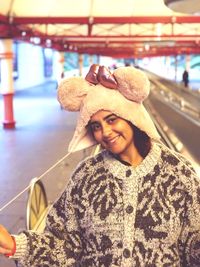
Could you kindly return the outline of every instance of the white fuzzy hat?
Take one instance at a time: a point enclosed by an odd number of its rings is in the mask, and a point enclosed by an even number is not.
[[[116,82],[116,86],[110,86],[110,88],[104,87],[108,84],[102,81],[102,79],[96,76],[101,83],[91,83],[81,77],[74,77],[63,80],[58,88],[58,100],[63,108],[70,111],[80,111],[80,113],[74,135],[69,145],[68,152],[74,152],[94,145],[96,142],[92,136],[87,130],[86,127],[92,115],[101,110],[108,110],[124,119],[129,121],[141,130],[145,132],[151,139],[159,139],[160,137],[156,129],[154,124],[142,103],[148,96],[150,89],[150,83],[146,75],[140,70],[133,67],[121,67],[113,71],[112,76]]]

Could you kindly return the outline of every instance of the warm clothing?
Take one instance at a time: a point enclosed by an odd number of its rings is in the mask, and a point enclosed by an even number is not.
[[[150,152],[139,166],[135,168],[119,161],[109,152],[104,150],[95,156],[90,157],[81,162],[74,172],[65,190],[61,196],[55,203],[49,213],[45,232],[41,234],[30,232],[23,232],[27,237],[27,247],[24,255],[21,260],[24,266],[51,267],[55,266],[104,267],[116,266],[131,267],[196,267],[200,265],[200,182],[194,173],[180,160],[163,147],[154,144]]]

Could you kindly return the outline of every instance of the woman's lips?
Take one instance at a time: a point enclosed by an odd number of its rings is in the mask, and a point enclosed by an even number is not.
[[[119,135],[118,135],[113,138],[107,139],[104,141],[108,144],[112,144],[116,142],[115,141],[121,136]]]

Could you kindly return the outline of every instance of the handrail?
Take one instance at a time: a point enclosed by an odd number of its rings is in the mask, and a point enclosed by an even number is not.
[[[193,107],[190,102],[189,102],[185,99],[174,92],[170,91],[169,93],[169,89],[164,85],[158,81],[154,80],[151,80],[151,83],[155,85],[164,92],[166,98],[167,96],[170,101],[173,101],[173,103],[177,103],[181,109],[182,111],[184,108],[184,111],[189,112],[193,112],[193,115],[198,118],[200,118],[200,109]]]
[[[154,115],[151,118],[153,121],[162,139],[162,140],[168,147],[177,152],[181,152],[182,148],[183,150],[183,145],[181,142],[175,135],[171,130],[161,118],[157,113],[153,107],[149,100],[147,102],[146,100],[145,106],[149,113]]]

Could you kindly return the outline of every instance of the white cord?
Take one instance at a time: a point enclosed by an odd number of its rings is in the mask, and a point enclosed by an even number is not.
[[[7,207],[11,204],[19,197],[25,192],[33,185],[31,183],[26,187],[19,193],[8,202],[2,207],[0,208],[0,212],[1,212]],[[48,169],[43,174],[37,178],[38,182],[40,180],[49,172],[54,168],[61,162],[68,157],[71,153],[70,152],[68,153],[64,156],[57,162]]]

